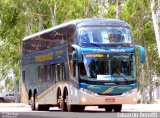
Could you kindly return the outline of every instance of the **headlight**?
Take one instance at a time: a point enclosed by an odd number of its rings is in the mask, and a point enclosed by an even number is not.
[[[87,89],[81,88],[80,87],[80,91],[84,92],[88,94],[91,94],[94,95],[92,94],[97,95],[97,93],[95,93]]]
[[[129,95],[135,93],[137,93],[137,88],[135,89],[133,89],[122,94],[125,95]]]

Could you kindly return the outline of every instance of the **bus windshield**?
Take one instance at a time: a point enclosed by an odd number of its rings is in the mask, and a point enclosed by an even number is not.
[[[132,54],[85,54],[83,55],[84,59],[84,64],[86,71],[87,75],[85,76],[81,76],[82,79],[98,80],[111,81],[126,81],[135,80],[135,65],[134,67],[135,60],[135,56]]]
[[[81,27],[81,29],[80,27],[78,31],[79,33],[80,45],[82,45],[86,43],[91,43],[102,44],[119,43],[131,43],[132,41],[130,29],[125,27]]]

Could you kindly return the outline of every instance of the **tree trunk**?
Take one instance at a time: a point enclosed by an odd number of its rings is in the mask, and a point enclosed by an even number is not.
[[[104,13],[105,11],[103,7],[105,6],[105,0],[99,0],[98,2],[99,6],[103,6],[99,8],[98,12],[99,18],[103,18],[104,17]]]
[[[158,23],[157,17],[155,11],[154,7],[155,9],[155,0],[152,0],[151,3],[152,19],[154,28],[156,38],[157,46],[159,56],[160,58],[160,33]]]
[[[116,15],[116,19],[120,19],[121,6],[121,0],[117,0],[116,2],[117,2]]]
[[[85,9],[85,16],[88,17],[89,17],[90,13],[89,15],[89,9],[88,5]]]
[[[31,19],[27,24],[26,29],[28,34],[31,35],[32,33],[32,24]],[[29,9],[27,4],[28,0],[25,2],[26,10],[26,14],[28,18],[29,16]]]
[[[151,62],[151,59],[149,54],[146,58],[146,69],[148,84],[148,89],[149,97],[149,101],[147,102],[152,103],[153,99],[153,84],[152,71],[152,66],[150,62]]]
[[[18,98],[18,91],[16,81],[15,75],[12,68],[11,70],[10,68],[10,73],[9,73],[11,78],[12,78],[14,90],[15,102],[17,103],[19,101]]]
[[[32,23],[30,21],[27,25],[27,31],[30,36],[32,33]]]
[[[41,13],[41,7],[39,3],[39,10],[38,8],[39,13],[38,20],[39,18],[39,23],[38,27],[39,31],[42,31],[44,29],[43,24],[43,19]]]
[[[56,0],[54,4],[54,10],[53,7],[49,4],[48,4],[50,11],[51,18],[52,26],[55,26],[56,24],[56,10],[57,6],[56,5]]]
[[[144,68],[144,64],[141,64],[141,68],[140,79],[140,84],[141,82],[140,86],[141,92],[142,90],[141,96],[142,98],[141,103],[145,103],[147,99],[146,95],[145,82],[145,75],[144,77],[145,73]]]

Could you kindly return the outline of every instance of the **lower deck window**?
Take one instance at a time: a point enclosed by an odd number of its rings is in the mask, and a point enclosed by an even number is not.
[[[53,64],[41,66],[38,67],[38,81],[41,82],[46,82],[48,81],[57,82],[65,79],[65,70],[64,66],[65,67],[63,63],[59,63],[61,64]]]

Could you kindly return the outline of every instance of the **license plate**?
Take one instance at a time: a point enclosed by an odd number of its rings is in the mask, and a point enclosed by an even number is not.
[[[115,98],[109,98],[105,99],[105,102],[112,102],[110,103],[115,102]]]

